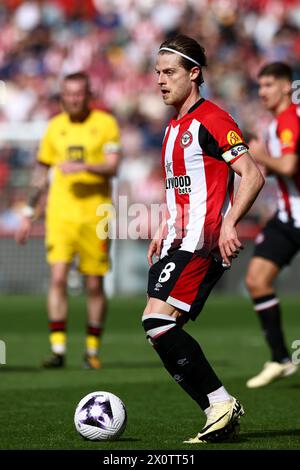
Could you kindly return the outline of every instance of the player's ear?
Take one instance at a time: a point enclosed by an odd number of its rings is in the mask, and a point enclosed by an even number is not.
[[[192,81],[195,81],[199,76],[199,75],[201,72],[200,68],[197,66],[193,67],[190,71],[190,77]]]

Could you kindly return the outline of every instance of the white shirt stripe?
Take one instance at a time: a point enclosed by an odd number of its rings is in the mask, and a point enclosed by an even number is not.
[[[204,224],[206,212],[206,207],[207,191],[202,150],[199,145],[198,137],[200,122],[194,119],[188,129],[191,133],[193,137],[193,141],[191,145],[184,149],[184,157],[186,170],[186,174],[191,178],[191,192],[189,195],[190,204],[189,211],[189,220],[186,229],[186,236],[184,238],[180,249],[192,252],[203,247],[204,239]]]
[[[300,229],[300,194],[298,189],[293,178],[286,177],[284,176],[280,176],[280,180],[283,182],[286,187],[288,200],[289,200],[291,212],[291,215],[294,221],[294,226]],[[281,157],[282,153],[281,145],[280,140],[277,134],[278,123],[276,118],[270,124],[268,130],[268,149],[270,153],[273,158],[277,158]],[[286,208],[286,203],[283,196],[281,189],[277,180],[277,195],[278,217],[283,223],[287,223],[289,220],[289,214]]]
[[[286,177],[284,179],[286,184],[289,195],[290,206],[291,208],[291,212],[294,222],[294,226],[298,228],[300,228],[300,197],[299,192],[293,179]]]
[[[176,201],[175,192],[175,187],[166,191],[166,200],[168,209],[170,216],[167,221],[168,229],[168,236],[163,245],[163,248],[161,254],[161,259],[165,256],[176,236],[175,224],[177,213]],[[175,128],[171,126],[171,129],[169,134],[165,152],[165,158],[164,162],[166,174],[166,178],[168,178],[168,173],[167,169],[169,164],[170,171],[169,176],[173,176],[173,153],[175,141],[177,137],[179,130],[180,126],[178,124]]]

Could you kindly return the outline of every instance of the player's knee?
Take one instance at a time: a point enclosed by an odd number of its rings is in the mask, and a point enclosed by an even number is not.
[[[101,280],[97,277],[91,277],[86,280],[86,291],[88,296],[92,296],[96,297],[105,295],[104,294],[103,287]]]
[[[142,320],[142,324],[146,334],[146,338],[147,338],[151,345],[154,345],[159,337],[163,335],[176,326],[176,319],[168,315],[163,314],[151,313],[152,314],[143,315]]]
[[[253,270],[249,270],[246,275],[245,279],[245,283],[247,288],[250,293],[253,291],[257,290],[262,285],[262,281],[261,277],[258,272]]]
[[[99,286],[95,285],[90,285],[86,287],[86,291],[88,296],[93,297],[99,297],[104,295],[103,292],[103,291]]]
[[[57,275],[53,275],[51,279],[51,287],[57,289],[62,290],[66,289],[67,284],[67,280],[66,276],[59,274],[55,274]]]
[[[272,286],[266,277],[260,273],[256,271],[249,271],[246,276],[245,281],[246,286],[250,294],[255,297],[257,296],[264,295],[266,290],[269,290]]]

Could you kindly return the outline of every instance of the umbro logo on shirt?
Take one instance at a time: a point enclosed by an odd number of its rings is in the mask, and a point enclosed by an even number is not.
[[[153,290],[158,291],[159,291],[160,288],[163,287],[161,283],[157,282],[155,285],[155,289]]]

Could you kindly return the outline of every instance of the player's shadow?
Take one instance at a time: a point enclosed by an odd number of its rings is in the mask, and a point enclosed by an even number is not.
[[[253,437],[262,438],[278,437],[289,436],[300,436],[300,429],[291,429],[287,430],[278,430],[256,431],[245,433],[240,434],[238,441],[248,440],[246,439],[248,438],[255,438]]]
[[[145,369],[143,368],[152,369],[156,369],[162,368],[161,363],[150,362],[133,362],[135,361],[113,362],[105,361],[104,365],[102,370],[123,369]],[[44,366],[39,366],[37,370],[44,371],[48,373],[52,371],[64,373],[73,372],[83,371],[87,372],[86,368],[79,364],[78,365],[72,364],[68,365],[68,363],[65,367],[61,368],[53,368],[49,369],[42,367]],[[96,372],[98,370],[93,370]]]
[[[158,361],[145,361],[141,362],[129,361],[125,361],[111,362],[107,361],[106,363],[105,361],[105,368],[114,369],[125,368],[134,369],[139,368],[137,369],[152,368],[161,368],[162,366],[160,362]]]
[[[232,446],[233,445],[247,442],[253,440],[253,438],[258,438],[260,439],[276,437],[293,436],[293,437],[298,436],[300,436],[300,429],[292,429],[288,430],[278,430],[262,431],[244,432],[235,437],[233,440],[221,443],[224,445],[228,445],[228,447]]]
[[[300,383],[293,383],[295,384],[291,384],[290,383],[289,388],[294,389],[299,389],[300,387]]]
[[[23,365],[9,366],[5,365],[0,367],[0,374],[6,373],[17,372],[17,373],[20,372],[20,373],[25,372],[39,372],[40,370],[41,369],[37,366],[29,366]]]

